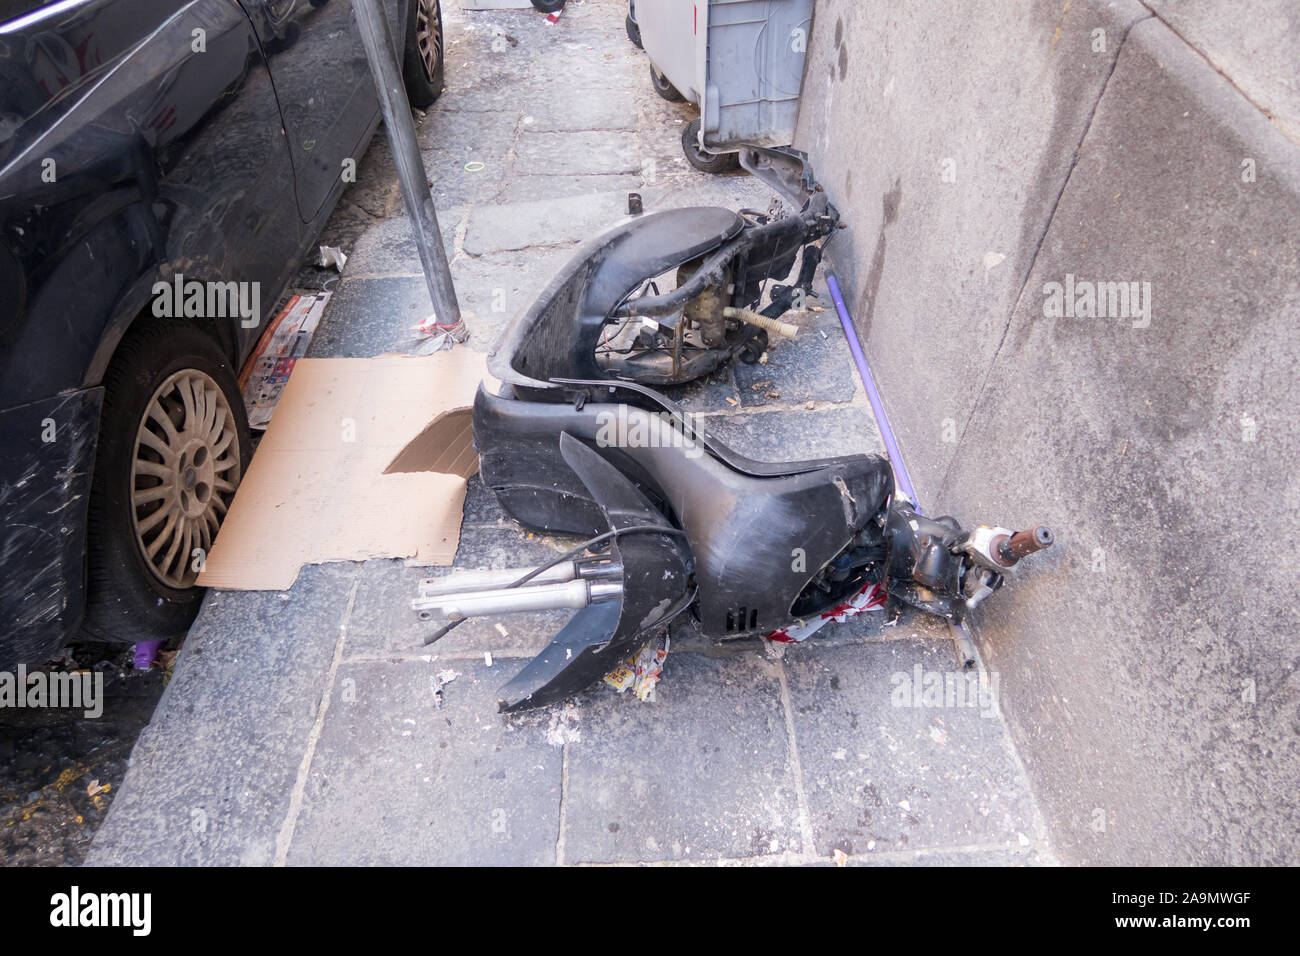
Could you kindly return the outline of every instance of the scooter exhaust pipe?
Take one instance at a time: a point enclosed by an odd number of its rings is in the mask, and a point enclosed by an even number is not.
[[[500,588],[412,599],[412,606],[421,620],[430,620],[436,612],[441,612],[447,620],[457,621],[463,618],[512,613],[562,609],[582,609],[592,604],[621,598],[623,591],[621,580],[616,582],[579,580],[514,588]]]
[[[417,592],[420,598],[507,587],[534,569],[525,567],[497,570],[483,570],[459,572],[444,577],[423,579],[419,584]],[[551,584],[604,576],[621,577],[623,567],[610,561],[592,561],[572,560],[563,562],[539,573],[529,581],[529,585]]]

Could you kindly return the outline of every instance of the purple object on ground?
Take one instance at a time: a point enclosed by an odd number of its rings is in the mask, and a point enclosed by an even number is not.
[[[164,640],[154,640],[137,642],[134,647],[134,667],[138,670],[148,669],[153,663],[159,650],[165,642]]]
[[[863,350],[834,274],[828,270],[826,278],[831,295],[834,302],[855,363],[864,386],[889,459],[892,465],[900,488],[920,513],[919,503],[885,412],[872,375],[867,364]]]
[[[911,501],[918,514],[922,512],[871,374],[859,339],[833,273],[827,270],[827,283],[855,362],[864,385],[875,419],[900,488]],[[968,670],[976,665],[977,655],[974,643],[964,624],[956,623],[950,619],[947,623],[962,670]]]

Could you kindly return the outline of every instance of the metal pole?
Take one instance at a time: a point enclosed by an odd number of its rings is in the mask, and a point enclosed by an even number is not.
[[[378,93],[381,109],[407,212],[410,219],[437,322],[445,326],[455,326],[462,318],[442,240],[423,162],[420,154],[408,99],[398,68],[398,55],[381,0],[351,0],[362,41]]]

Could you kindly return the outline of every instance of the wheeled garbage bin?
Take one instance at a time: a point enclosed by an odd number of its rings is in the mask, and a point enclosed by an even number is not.
[[[778,147],[792,143],[798,109],[807,44],[811,34],[814,0],[642,0],[634,9],[634,20],[641,44],[650,59],[651,80],[657,92],[668,99],[686,99],[700,106],[700,116],[683,130],[683,151],[692,165],[715,173],[736,167],[735,152],[743,145]]]

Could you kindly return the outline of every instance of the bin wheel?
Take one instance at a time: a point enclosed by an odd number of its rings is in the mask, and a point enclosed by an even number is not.
[[[551,13],[556,12],[564,7],[566,0],[531,0],[533,6],[538,10],[545,13]]]
[[[626,16],[625,25],[628,38],[638,49],[643,49],[643,46],[641,37],[639,27],[630,14]]]
[[[680,102],[684,100],[683,96],[651,62],[650,71],[652,85],[657,95],[670,102]]]
[[[697,117],[689,122],[683,130],[682,137],[683,151],[688,162],[696,168],[702,171],[715,174],[733,171],[739,168],[738,153],[723,153],[717,154],[705,152],[699,147],[699,134],[702,121]]]

